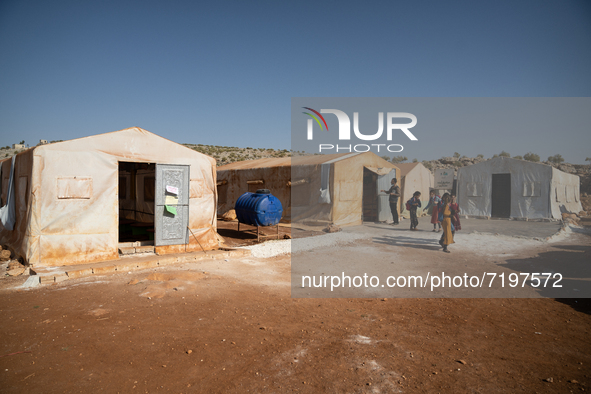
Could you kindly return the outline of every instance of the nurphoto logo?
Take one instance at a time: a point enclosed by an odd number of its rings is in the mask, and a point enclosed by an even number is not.
[[[385,117],[383,112],[378,112],[378,130],[372,134],[365,134],[360,131],[359,124],[359,112],[353,112],[353,132],[356,138],[363,141],[376,141],[382,138],[384,131],[384,118],[386,119],[386,141],[392,141],[395,130],[400,130],[412,141],[418,140],[415,136],[409,129],[413,128],[417,123],[417,117],[411,113],[401,112],[387,112]],[[329,130],[325,117],[321,114],[332,114],[336,116],[338,121],[338,141],[351,141],[351,122],[349,116],[343,111],[336,109],[321,109],[318,111],[309,107],[301,107],[311,112],[302,112],[310,117],[307,122],[307,140],[314,140],[314,120],[321,130]],[[341,145],[337,144],[319,144],[319,152],[333,151],[338,152],[348,151],[349,152],[365,152],[375,149],[378,153],[382,147],[389,152],[402,152],[403,146],[399,144],[374,143],[370,144]],[[395,123],[394,119],[409,119],[411,123]]]

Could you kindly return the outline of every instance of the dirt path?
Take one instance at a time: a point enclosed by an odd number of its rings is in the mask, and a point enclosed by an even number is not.
[[[1,290],[0,386],[5,393],[92,392],[172,392],[176,393],[247,392],[363,393],[430,392],[577,392],[588,389],[591,382],[591,303],[587,300],[512,299],[290,299],[290,256],[262,260],[250,258],[76,280],[28,291]],[[586,238],[573,237],[559,245],[582,248],[587,254],[590,247]]]

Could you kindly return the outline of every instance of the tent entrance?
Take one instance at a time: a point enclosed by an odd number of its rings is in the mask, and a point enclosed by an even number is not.
[[[377,183],[378,175],[364,167],[363,170],[363,184],[362,207],[362,221],[377,221],[378,217],[378,196]]]
[[[511,173],[505,174],[492,174],[491,210],[491,217],[504,218],[509,218],[511,211]]]
[[[141,242],[141,245],[154,245],[154,238],[155,187],[156,165],[153,163],[119,162],[119,243]]]

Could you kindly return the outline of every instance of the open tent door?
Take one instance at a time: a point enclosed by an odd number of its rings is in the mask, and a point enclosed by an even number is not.
[[[509,218],[511,213],[511,173],[504,173],[502,174],[492,174],[491,208],[491,217],[505,218]]]
[[[189,204],[190,166],[186,165],[178,165],[156,164],[156,185],[155,192],[156,196],[155,207],[155,246],[176,245],[187,244],[189,239]]]
[[[396,177],[396,170],[392,168],[378,168],[366,167],[371,171],[377,174],[376,190],[378,198],[378,214],[377,220],[380,222],[384,222],[390,220],[392,216],[390,209],[389,199],[389,195],[381,192],[381,190],[389,190],[391,186],[391,180]]]

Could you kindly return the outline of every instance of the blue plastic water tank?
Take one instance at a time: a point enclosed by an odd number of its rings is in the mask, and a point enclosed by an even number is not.
[[[267,189],[259,190],[255,193],[247,192],[239,197],[235,205],[235,210],[238,221],[245,224],[259,226],[268,226],[277,225],[281,219],[283,210],[280,200],[273,196]]]

